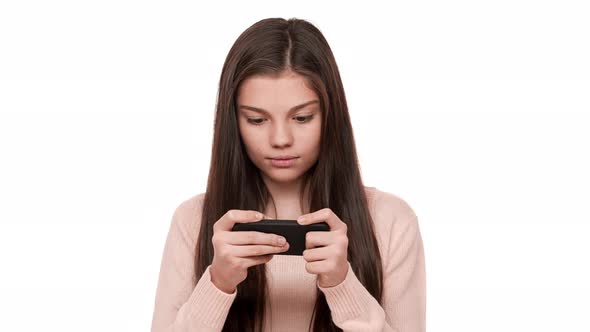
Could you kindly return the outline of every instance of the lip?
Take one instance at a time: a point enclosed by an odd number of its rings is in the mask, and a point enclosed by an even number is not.
[[[294,166],[295,162],[295,160],[299,157],[293,157],[286,159],[274,158],[270,158],[271,162],[271,163],[274,167],[283,168],[288,168]]]
[[[273,158],[269,158],[269,159],[278,160],[288,160],[298,158],[295,156],[284,155],[282,156],[278,156]]]

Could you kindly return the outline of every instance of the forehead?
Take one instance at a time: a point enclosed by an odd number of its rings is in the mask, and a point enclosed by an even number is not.
[[[317,94],[308,86],[306,78],[298,74],[292,73],[288,73],[277,76],[253,76],[243,81],[237,91],[237,99],[238,105],[245,105],[257,107],[270,110],[288,108],[311,100],[318,99]]]

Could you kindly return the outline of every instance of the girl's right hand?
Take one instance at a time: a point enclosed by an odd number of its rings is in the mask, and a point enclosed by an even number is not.
[[[239,283],[246,279],[248,267],[265,263],[271,260],[274,254],[287,251],[289,246],[284,237],[274,234],[250,231],[231,232],[234,223],[246,223],[259,221],[263,218],[263,214],[252,210],[240,210],[232,209],[225,214],[214,224],[212,242],[214,250],[214,256],[210,269],[211,281],[217,288],[226,293],[233,293]]]

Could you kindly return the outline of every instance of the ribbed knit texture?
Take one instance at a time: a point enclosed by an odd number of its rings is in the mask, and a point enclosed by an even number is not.
[[[343,282],[333,287],[323,288],[318,285],[316,276],[305,271],[305,260],[300,256],[275,255],[267,264],[268,296],[265,300],[266,314],[265,331],[308,331],[318,288],[326,297],[334,323],[345,331],[378,331],[425,332],[426,286],[424,251],[416,214],[406,202],[394,194],[381,191],[373,187],[365,187],[370,209],[383,262],[384,283],[382,304],[372,297],[356,276],[349,265],[347,276]],[[198,236],[204,192],[182,202],[174,212],[163,252],[156,294],[151,332],[174,331],[221,331],[230,308],[237,293],[227,294],[216,288],[210,278],[209,267],[197,281],[194,274],[194,264],[195,244]]]

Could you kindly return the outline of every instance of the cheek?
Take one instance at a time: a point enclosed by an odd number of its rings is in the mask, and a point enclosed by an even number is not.
[[[242,123],[240,125],[240,133],[242,140],[246,146],[250,148],[250,149],[253,148],[254,142],[256,142],[259,138],[257,137],[257,133],[256,131],[249,128],[248,124]]]
[[[240,131],[242,140],[249,155],[259,155],[263,153],[262,148],[261,142],[263,142],[263,138],[260,132],[258,132],[255,130],[249,130],[245,128]]]
[[[309,154],[315,154],[319,150],[320,146],[321,138],[321,134],[319,130],[305,130],[298,134],[298,135],[295,139],[296,143],[295,144],[299,147],[300,151]]]
[[[311,131],[308,136],[308,143],[314,145],[319,145],[321,140],[321,124],[319,121],[311,130]]]

